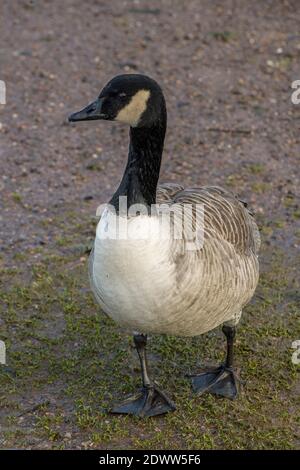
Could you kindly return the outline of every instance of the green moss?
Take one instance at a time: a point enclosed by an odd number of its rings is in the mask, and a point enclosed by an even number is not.
[[[261,163],[257,162],[258,163],[252,163],[248,165],[248,168],[251,173],[255,175],[259,175],[265,172],[265,165]]]
[[[219,41],[227,43],[227,42],[231,41],[236,38],[236,33],[232,31],[214,31],[216,32],[211,32],[210,35],[215,39]]]
[[[262,181],[258,182],[259,181],[252,183],[252,191],[258,193],[263,193],[271,189],[271,185],[268,183]]]
[[[274,220],[274,225],[276,228],[280,228],[280,229],[285,227],[286,225],[286,221],[282,220],[276,220],[275,222]]]
[[[300,219],[300,210],[296,210],[292,213],[292,217],[296,220]]]
[[[226,184],[231,187],[235,188],[240,187],[243,183],[243,175],[239,174],[230,174],[226,179]]]
[[[294,198],[293,194],[289,194],[284,198],[283,203],[285,207],[289,208],[293,206],[295,202],[295,198]]]
[[[19,193],[15,192],[13,194],[12,192],[12,197],[15,202],[20,203],[22,202],[22,197]]]

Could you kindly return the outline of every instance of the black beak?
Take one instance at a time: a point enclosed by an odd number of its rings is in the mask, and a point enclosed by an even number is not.
[[[108,119],[108,115],[105,114],[101,112],[102,105],[104,99],[102,98],[98,98],[98,99],[90,104],[86,107],[80,111],[72,114],[68,117],[69,122],[85,121],[89,120]]]

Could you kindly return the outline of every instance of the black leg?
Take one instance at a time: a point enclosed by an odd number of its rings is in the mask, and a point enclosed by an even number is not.
[[[157,386],[155,383],[150,380],[148,373],[148,369],[146,352],[147,336],[142,334],[134,335],[134,341],[140,361],[142,377],[142,388],[139,392],[123,401],[123,402],[115,406],[112,410],[113,413],[130,414],[136,415],[142,417],[160,415],[176,409],[174,404],[168,398]]]
[[[146,350],[147,340],[147,335],[139,334],[141,335],[134,335],[134,341],[135,345],[140,361],[143,387],[150,387],[151,385],[150,379],[148,375],[148,367]]]
[[[197,393],[202,394],[206,392],[232,399],[235,399],[238,393],[237,378],[233,369],[233,362],[234,340],[236,331],[234,327],[224,325],[222,330],[226,337],[227,341],[227,354],[225,363],[217,367],[196,375],[191,375],[193,389]]]
[[[236,333],[236,331],[235,327],[231,327],[224,324],[222,330],[227,340],[227,353],[225,366],[229,368],[233,366],[234,346],[234,341]]]

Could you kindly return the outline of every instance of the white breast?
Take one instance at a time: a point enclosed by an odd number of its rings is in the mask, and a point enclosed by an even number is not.
[[[150,326],[157,322],[168,300],[168,291],[170,294],[176,283],[174,268],[169,259],[170,241],[162,235],[160,226],[157,217],[140,216],[127,219],[113,215],[110,211],[105,211],[100,220],[97,229],[93,255],[92,276],[95,293],[104,311],[119,324],[131,327],[141,331],[148,331]],[[115,229],[117,236],[113,239]],[[127,232],[128,238],[124,239]]]

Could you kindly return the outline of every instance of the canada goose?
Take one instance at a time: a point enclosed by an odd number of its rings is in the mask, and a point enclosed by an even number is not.
[[[233,369],[233,346],[236,326],[240,319],[243,307],[250,301],[258,282],[259,271],[257,255],[260,243],[259,232],[252,215],[244,203],[231,193],[216,186],[187,189],[180,185],[166,184],[157,186],[166,129],[167,117],[164,95],[159,85],[152,78],[137,74],[115,76],[103,89],[96,100],[85,108],[69,117],[69,121],[105,120],[122,122],[130,126],[130,139],[128,161],[120,184],[98,222],[94,247],[90,259],[90,274],[92,289],[104,312],[120,325],[131,329],[141,365],[143,388],[137,393],[114,407],[112,412],[149,416],[161,414],[175,409],[174,405],[149,377],[146,356],[147,333],[152,333],[191,336],[200,335],[222,324],[227,341],[227,355],[225,363],[213,369],[191,376],[193,388],[198,393],[208,392],[234,399],[237,394],[237,379]],[[162,202],[166,208],[175,203],[174,214],[185,205],[191,205],[190,222],[195,223],[198,205],[204,209],[204,236],[202,245],[192,250],[188,249],[188,238],[184,225],[182,238],[156,236],[159,231],[159,214],[150,210],[154,204]],[[110,229],[123,218],[128,224],[127,238],[109,236]],[[146,208],[146,212],[137,211],[134,215],[121,214],[120,201],[121,196],[126,197],[126,210],[136,206]],[[176,217],[171,217],[170,222],[174,230]]]

